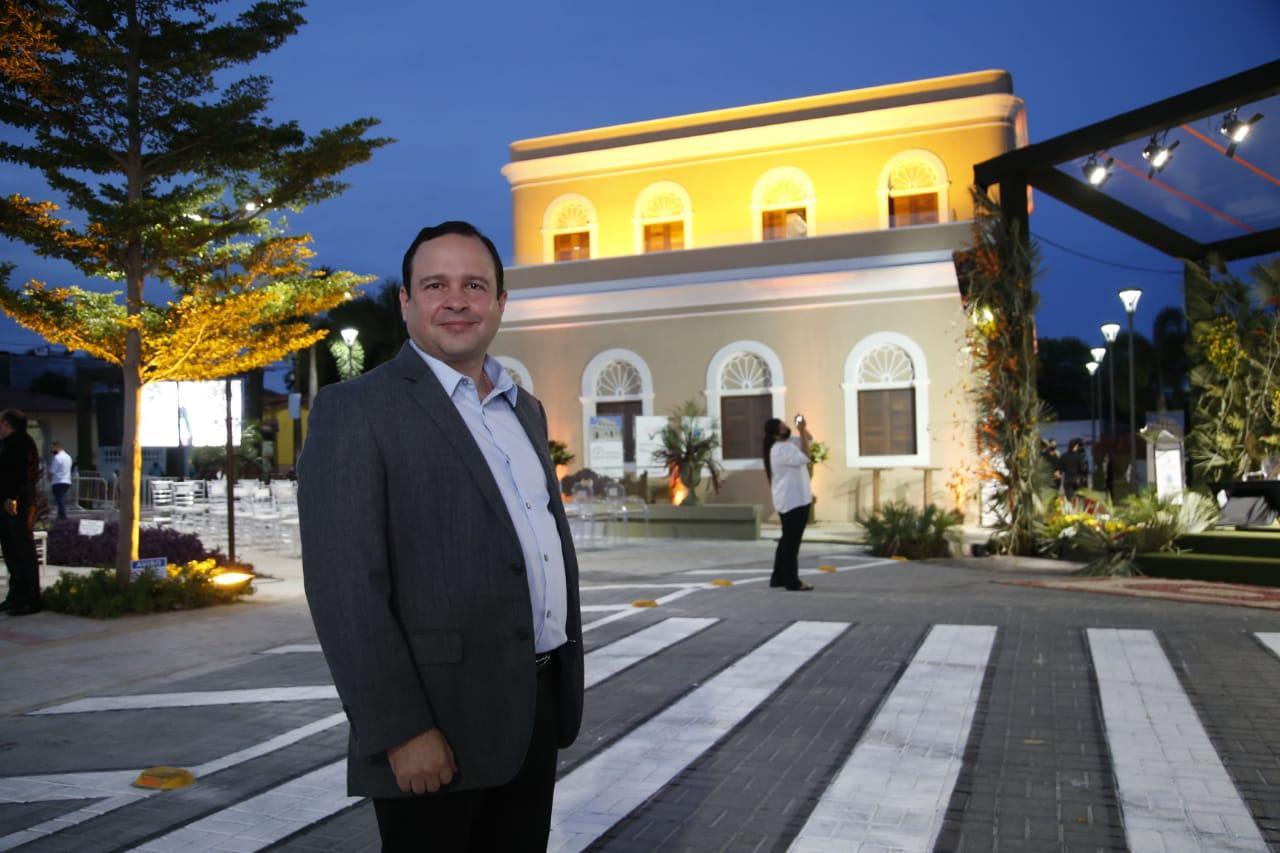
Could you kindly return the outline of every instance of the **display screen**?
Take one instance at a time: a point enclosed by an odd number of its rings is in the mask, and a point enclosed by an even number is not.
[[[145,447],[208,446],[226,446],[226,380],[190,382],[158,382],[143,386],[140,419],[140,444]],[[242,379],[231,380],[232,437],[234,445],[239,446],[241,435],[241,405]]]

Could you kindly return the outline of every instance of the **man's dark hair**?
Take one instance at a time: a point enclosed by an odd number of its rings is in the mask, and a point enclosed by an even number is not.
[[[22,410],[18,409],[5,409],[0,414],[0,419],[7,423],[15,432],[26,432],[28,424],[28,418]]]
[[[412,294],[412,261],[417,250],[423,243],[450,234],[475,238],[482,242],[489,253],[495,269],[497,292],[500,296],[504,291],[504,272],[501,257],[494,243],[476,227],[469,222],[458,220],[450,220],[423,229],[418,233],[405,254],[402,264],[402,286],[411,298]]]

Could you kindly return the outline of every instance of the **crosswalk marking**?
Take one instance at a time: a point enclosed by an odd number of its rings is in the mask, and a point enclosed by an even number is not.
[[[291,644],[264,650],[258,654],[280,654],[303,653],[320,653],[322,650],[319,643],[309,643],[307,644]]]
[[[668,619],[593,651],[585,656],[585,686],[589,688],[644,659],[709,627],[719,620],[711,618],[677,618]]]
[[[78,809],[28,828],[0,837],[0,851],[8,850],[58,832],[159,793],[158,791],[133,788],[132,781],[139,775],[137,770],[0,778],[0,803],[26,803],[68,799],[100,798]],[[337,713],[304,725],[262,742],[190,768],[197,779],[259,757],[346,722],[345,714]]]
[[[796,851],[856,850],[861,848],[912,851],[932,851],[957,779],[997,628],[990,626],[936,625],[932,630],[839,773],[824,793],[790,849]]]
[[[1256,633],[1255,636],[1273,653],[1280,658],[1280,633]]]
[[[1146,630],[1090,629],[1087,634],[1102,701],[1105,730],[1117,783],[1126,836],[1131,850],[1232,850],[1267,851],[1267,845],[1232,782],[1154,633]]]
[[[91,697],[32,711],[29,715],[44,715],[183,707],[198,707],[220,705],[273,702],[295,702],[338,698],[336,690],[331,684],[299,687],[272,687],[245,689]]]
[[[245,800],[165,835],[152,839],[132,849],[152,853],[184,853],[188,851],[217,849],[243,851],[260,850],[318,821],[359,802],[362,798],[345,796],[345,761],[337,761],[319,768],[276,788]]]
[[[763,703],[785,680],[850,626],[841,622],[796,622],[652,719],[579,766],[557,783],[548,851],[580,851],[610,827],[659,790]]]
[[[349,807],[361,798],[345,797],[345,758],[263,793],[231,806],[146,843],[137,849],[145,851],[183,851],[210,848],[214,844],[232,844],[235,850],[251,853]],[[614,674],[715,624],[718,619],[671,618],[594,651],[585,656],[586,685],[589,689]]]
[[[637,608],[629,606],[628,608],[611,614],[583,625],[582,630],[584,634],[603,626],[632,616],[638,613],[646,612],[645,608]],[[700,585],[681,589],[656,599],[656,603],[660,606],[670,603],[700,590],[703,586]]]

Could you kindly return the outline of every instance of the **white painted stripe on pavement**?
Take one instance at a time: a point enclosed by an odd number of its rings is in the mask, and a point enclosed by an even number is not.
[[[627,618],[642,612],[646,612],[650,608],[638,608],[630,606],[626,609],[585,624],[582,628],[583,634],[607,624]],[[708,587],[698,586],[681,589],[655,600],[658,605],[665,605],[705,588],[718,589],[718,587]]]
[[[359,802],[363,798],[346,796],[346,759],[330,764],[159,837],[132,849],[154,853],[184,853],[195,850],[231,850],[248,852],[262,849],[320,820]]]
[[[899,564],[901,561],[890,559],[879,559],[879,560],[848,565],[835,566],[836,573],[841,573],[887,565]],[[769,578],[770,575],[749,578],[733,582],[737,586],[763,582]],[[798,576],[814,576],[831,574],[817,569],[803,569],[798,572]]]
[[[548,851],[579,851],[587,847],[607,829],[653,795],[769,698],[786,679],[848,628],[848,623],[798,621],[668,708],[568,774],[557,783]]]
[[[1272,652],[1278,657],[1280,657],[1280,633],[1256,633],[1255,636]]]
[[[1101,697],[1106,734],[1116,778],[1126,836],[1130,850],[1227,850],[1268,851],[1267,845],[1230,778],[1154,633],[1146,630],[1090,629],[1087,634]]]
[[[796,851],[818,851],[871,849],[932,851],[958,776],[996,631],[992,626],[935,625],[834,780],[822,794],[814,810],[789,849]]]
[[[580,611],[585,613],[588,612],[614,612],[628,609],[634,606],[630,603],[624,604],[607,604],[585,605],[580,605]]]
[[[29,712],[29,715],[42,715],[184,707],[198,707],[237,704],[275,702],[295,702],[337,698],[337,691],[331,684],[299,687],[273,687],[216,691],[205,691],[90,697]]]
[[[303,653],[318,653],[323,652],[319,643],[312,643],[310,644],[293,644],[276,647],[259,652],[259,654],[280,654]]]
[[[665,620],[589,653],[585,657],[585,686],[589,688],[648,657],[698,633],[720,620],[712,618],[685,618],[678,617]]]
[[[95,797],[105,797],[76,810],[0,838],[0,851],[5,851],[58,832],[158,793],[154,790],[134,788],[131,784],[140,770],[99,773],[53,774],[46,776],[0,778],[0,802],[36,802],[60,799],[77,799]],[[304,725],[262,742],[191,768],[197,779],[269,753],[346,722],[345,714],[338,713]],[[6,800],[5,794],[15,797]]]

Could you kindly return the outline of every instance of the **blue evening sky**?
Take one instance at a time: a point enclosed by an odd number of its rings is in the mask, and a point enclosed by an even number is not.
[[[1273,0],[1126,2],[1099,5],[1007,0],[903,3],[829,2],[661,2],[642,4],[567,1],[442,3],[423,0],[324,1],[306,7],[307,25],[283,47],[252,68],[273,78],[273,113],[315,131],[362,115],[381,118],[379,133],[399,140],[347,174],[349,192],[290,219],[293,230],[314,234],[317,263],[383,277],[397,276],[402,251],[419,227],[448,218],[469,218],[494,237],[505,257],[512,246],[509,189],[500,172],[512,140],[552,133],[989,68],[1007,69],[1027,106],[1031,139],[1036,142],[1277,58],[1280,44],[1280,2]],[[1146,291],[1137,322],[1146,333],[1159,306],[1180,303],[1181,276],[1174,261],[1039,194],[1032,222],[1033,233],[1083,254],[1149,271],[1136,271],[1087,260],[1044,242],[1039,333],[1098,340],[1097,324],[1123,318],[1116,290],[1134,283]],[[69,267],[37,258],[23,246],[0,242],[0,256],[18,263],[14,284],[35,277],[53,284],[83,283]],[[1261,122],[1240,155],[1274,165],[1280,157],[1280,108]],[[5,165],[5,188],[47,198],[40,179]],[[0,348],[17,349],[39,342],[35,337],[0,318]],[[1280,210],[1280,187],[1271,187],[1270,211]],[[1176,185],[1177,157],[1165,177]],[[958,190],[973,176],[953,175]],[[163,298],[163,288],[149,288],[150,297]],[[1229,169],[1213,173],[1241,180]]]

